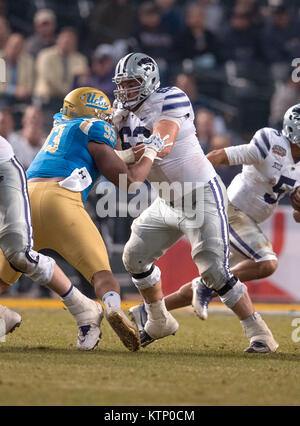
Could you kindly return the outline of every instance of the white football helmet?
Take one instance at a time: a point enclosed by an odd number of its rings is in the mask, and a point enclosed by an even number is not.
[[[115,70],[115,75],[112,81],[117,85],[117,89],[114,92],[117,102],[122,104],[122,107],[126,109],[131,110],[148,97],[152,93],[159,88],[160,84],[159,70],[155,61],[147,55],[142,53],[130,53],[121,59],[118,63]],[[136,86],[127,89],[121,87],[121,83],[125,81],[129,81],[132,80],[136,82]]]
[[[283,123],[283,128],[282,133],[290,142],[299,146],[300,146],[300,104],[296,104],[288,109],[285,114],[284,116]]]

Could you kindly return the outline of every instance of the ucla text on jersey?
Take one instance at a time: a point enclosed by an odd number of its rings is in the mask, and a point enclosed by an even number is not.
[[[44,177],[68,177],[74,169],[85,167],[88,171],[92,179],[91,185],[82,192],[84,202],[89,192],[96,181],[101,175],[95,163],[88,150],[88,142],[93,141],[100,143],[104,143],[114,148],[116,141],[116,134],[111,125],[104,121],[93,118],[81,118],[67,119],[63,118],[62,114],[60,113],[54,115],[54,125],[42,148],[33,161],[27,171],[27,178]]]

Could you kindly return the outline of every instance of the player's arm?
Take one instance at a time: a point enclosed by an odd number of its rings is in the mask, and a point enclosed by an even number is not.
[[[300,211],[294,210],[293,213],[294,220],[298,223],[300,223]]]
[[[162,151],[158,154],[158,157],[163,158],[168,155],[171,151],[176,140],[179,129],[179,125],[175,122],[170,120],[165,119],[161,120],[155,125],[153,130],[153,134],[155,134],[159,133],[163,139],[166,135],[170,135],[167,142],[168,146]]]
[[[127,176],[127,186],[136,182],[143,182],[147,177],[151,169],[152,164],[158,153],[163,147],[166,138],[161,139],[159,135],[152,135],[148,140],[148,145],[146,146],[145,151],[140,160],[136,163],[129,167],[121,160],[112,147],[105,143],[101,143],[92,141],[88,142],[88,149],[90,154],[95,162],[100,173],[117,186],[119,186],[119,175],[122,174]]]
[[[262,163],[267,157],[270,150],[270,145],[267,134],[265,129],[259,129],[254,136],[250,142],[251,143],[226,148],[214,151],[208,154],[207,153],[207,157],[215,167],[222,164],[227,165],[253,165]]]
[[[216,167],[220,165],[229,165],[229,162],[225,149],[221,149],[217,150],[214,150],[207,154],[207,157],[214,167]]]
[[[294,220],[299,223],[300,221],[300,186],[299,186],[291,193],[290,197],[290,201],[293,208],[294,209],[293,214]]]
[[[122,150],[122,146],[120,149],[116,149],[116,145],[114,150],[116,154],[123,162],[127,164],[131,164],[136,162],[141,158],[145,151],[145,148],[144,144],[140,144],[125,150]]]

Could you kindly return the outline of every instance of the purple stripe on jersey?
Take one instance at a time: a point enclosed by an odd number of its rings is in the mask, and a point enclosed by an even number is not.
[[[190,102],[188,101],[184,102],[180,102],[167,105],[164,105],[162,109],[162,111],[165,111],[170,109],[174,109],[187,106],[190,106]]]
[[[231,278],[232,275],[230,271],[229,264],[229,241],[230,243],[229,234],[229,228],[228,223],[225,206],[224,201],[223,193],[218,181],[217,178],[214,178],[218,189],[221,200],[222,210],[222,212],[224,216],[225,230],[225,234],[227,241],[226,250],[227,248],[225,263],[225,268],[227,268],[228,272]]]
[[[252,259],[253,258],[245,253],[240,249],[230,240],[230,245],[237,251],[245,257],[250,258],[248,259]]]
[[[255,138],[253,139],[255,144],[259,151],[261,155],[265,160],[266,156],[266,155],[262,148],[260,146],[257,140]]]
[[[165,101],[167,99],[170,99],[182,97],[186,97],[186,94],[184,93],[179,93],[175,94],[169,95],[165,97]]]
[[[246,244],[242,239],[233,229],[229,224],[229,226],[230,234],[235,238],[248,253],[254,258],[258,260],[261,259],[261,256],[259,255]]]
[[[265,132],[263,129],[261,132],[261,137],[268,151],[269,151],[271,147]]]
[[[229,248],[227,243],[228,239],[228,231],[227,233],[227,242],[226,239],[226,230],[227,226],[226,219],[225,220],[225,225],[224,223],[224,219],[222,211],[222,208],[218,199],[217,192],[218,188],[213,187],[215,183],[216,185],[216,178],[214,178],[213,181],[208,182],[213,193],[214,197],[216,203],[219,216],[221,220],[221,228],[222,236],[224,247],[224,257],[223,264],[227,280],[229,280],[232,276],[229,269],[228,258]],[[222,201],[222,196],[221,199]],[[224,205],[223,208],[224,210]]]
[[[11,160],[11,161],[14,166],[18,171],[22,185],[22,189],[23,199],[24,203],[25,217],[27,228],[28,243],[26,251],[28,251],[32,249],[33,245],[33,235],[31,223],[31,212],[30,201],[28,193],[27,181],[25,173],[23,167],[18,161],[15,156]]]

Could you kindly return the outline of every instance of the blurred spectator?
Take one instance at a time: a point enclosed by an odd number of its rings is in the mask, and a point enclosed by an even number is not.
[[[213,34],[218,35],[221,31],[224,24],[225,16],[225,7],[221,0],[195,0],[195,4],[196,3],[205,8],[205,28],[213,33]],[[225,3],[229,3],[228,1]]]
[[[187,8],[184,27],[178,41],[178,52],[181,59],[190,58],[197,62],[198,66],[206,68],[213,68],[220,60],[219,44],[216,37],[210,31],[205,29],[205,8],[195,3],[191,3]]]
[[[212,111],[205,108],[201,108],[196,114],[195,119],[196,134],[199,140],[200,144],[206,155],[211,149],[211,145],[212,141],[215,136],[222,135],[226,134],[226,126],[222,117],[216,116]]]
[[[5,0],[0,0],[0,16],[5,16],[7,15],[7,11],[6,2]]]
[[[76,76],[87,74],[87,58],[77,51],[77,36],[76,32],[72,27],[68,27],[61,30],[57,38],[56,45],[52,47],[41,50],[37,57],[37,79],[34,91],[36,105],[42,106],[50,114],[57,111],[61,107],[62,98],[73,88],[74,82]]]
[[[197,109],[198,109],[203,106],[202,102],[199,98],[198,93],[197,83],[195,75],[191,74],[179,73],[176,77],[174,83],[174,85],[182,90],[186,93],[189,98],[196,113]]]
[[[32,94],[34,78],[34,62],[32,57],[24,51],[24,38],[21,34],[15,33],[9,37],[4,50],[1,54],[6,63],[6,79],[7,83],[0,83],[0,93],[2,94],[0,98],[0,105],[3,106],[11,105],[14,101],[28,101]]]
[[[40,50],[54,45],[55,43],[56,19],[55,13],[50,9],[39,9],[34,16],[34,34],[30,36],[27,40],[27,50],[32,56],[36,57]]]
[[[32,106],[28,106],[25,111],[22,120],[22,127],[20,131],[11,133],[10,142],[14,150],[16,156],[26,170],[29,166],[34,158],[41,148],[44,142],[45,138],[43,124],[43,114],[41,110]]]
[[[176,6],[176,0],[154,0],[155,4],[159,10],[161,17],[161,23],[164,28],[175,37],[178,35],[178,32],[182,24],[181,13],[180,9]]]
[[[112,43],[119,39],[126,39],[135,31],[137,15],[135,2],[131,0],[102,0],[95,8],[92,12],[89,25],[91,36],[91,43],[94,48],[100,44],[98,43]]]
[[[264,56],[268,64],[272,64],[273,77],[276,79],[284,79],[289,69],[290,64],[294,57],[298,57],[300,53],[300,43],[299,28],[292,19],[289,9],[284,6],[273,8],[270,21],[266,23],[262,33],[262,47]]]
[[[161,82],[162,86],[166,84],[169,76],[169,68],[174,60],[174,37],[162,23],[162,17],[159,9],[152,1],[147,1],[140,6],[138,10],[139,14],[139,19],[137,28],[134,37],[136,45],[134,47],[134,51],[144,52],[157,61],[160,71]]]
[[[295,104],[300,103],[300,82],[294,82],[290,76],[287,81],[283,84],[278,85],[271,99],[270,104],[270,116],[269,120],[270,126],[276,128],[280,131],[282,128],[282,122],[284,114],[288,108]]]
[[[11,33],[9,24],[6,18],[2,16],[0,16],[0,51],[4,49],[10,34]]]
[[[114,73],[116,62],[114,52],[114,46],[107,44],[102,44],[97,47],[92,56],[91,70],[89,75],[78,79],[75,84],[76,87],[84,86],[97,88],[103,91],[109,98],[112,103],[114,99],[114,95],[113,92],[116,87],[112,80]]]
[[[0,136],[4,137],[6,139],[10,142],[11,140],[11,136],[14,130],[15,123],[14,122],[13,116],[10,110],[8,109],[1,109],[0,112]]]
[[[253,15],[250,13],[245,13],[243,7],[236,7],[234,10],[230,20],[229,28],[225,31],[222,43],[222,53],[225,61],[231,60],[246,66],[250,64],[261,60],[261,52],[259,40],[259,33],[254,24]]]

